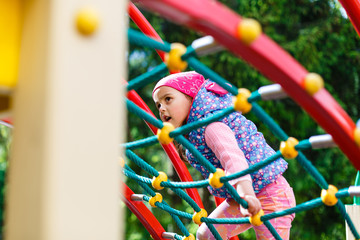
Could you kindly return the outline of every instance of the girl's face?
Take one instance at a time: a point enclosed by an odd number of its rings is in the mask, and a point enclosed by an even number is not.
[[[186,95],[175,89],[167,86],[163,86],[154,91],[153,99],[159,112],[160,118],[163,122],[170,122],[175,128],[182,126],[183,122],[186,120],[189,113],[192,102],[192,98],[190,96]]]

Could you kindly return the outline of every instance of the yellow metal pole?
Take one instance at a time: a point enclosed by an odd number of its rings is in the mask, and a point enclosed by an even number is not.
[[[0,88],[10,88],[14,87],[17,81],[19,60],[20,46],[21,35],[22,21],[22,0],[0,0]]]
[[[16,84],[18,76],[19,59],[22,23],[22,12],[23,8],[22,4],[23,0],[0,0],[0,118],[9,117],[10,113],[11,104],[13,88]]]

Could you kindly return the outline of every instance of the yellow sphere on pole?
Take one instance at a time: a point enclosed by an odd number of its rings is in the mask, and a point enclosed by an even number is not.
[[[193,222],[199,225],[202,223],[201,218],[203,217],[207,217],[208,215],[205,209],[202,209],[198,212],[194,213],[192,218]]]
[[[263,224],[263,222],[261,220],[261,216],[265,215],[264,214],[264,211],[261,209],[258,213],[254,215],[249,217],[249,219],[250,223],[254,226],[259,226]]]
[[[360,129],[358,126],[354,131],[354,139],[357,145],[360,147]]]
[[[187,62],[182,60],[182,55],[186,53],[187,49],[186,48],[183,44],[179,43],[172,43],[170,52],[165,54],[165,61],[164,61],[170,71],[184,71],[187,67]]]
[[[327,190],[323,189],[321,192],[321,198],[324,204],[328,206],[333,206],[338,202],[338,198],[334,195],[338,192],[338,190],[335,186],[331,185],[329,185]]]
[[[85,36],[89,36],[95,33],[98,28],[99,24],[99,18],[97,10],[93,8],[89,7],[85,7],[81,9],[77,12],[76,19],[76,25],[78,32]]]
[[[163,199],[162,195],[160,193],[156,193],[154,197],[153,195],[153,197],[149,199],[149,203],[152,207],[156,207],[155,203],[156,204],[158,202],[160,202],[161,203]]]
[[[304,79],[303,82],[305,90],[311,95],[313,95],[318,92],[318,91],[324,87],[324,81],[322,77],[319,74],[315,73],[308,73]]]
[[[210,174],[209,177],[209,182],[210,186],[212,186],[214,188],[220,188],[225,184],[220,181],[221,176],[222,177],[226,175],[225,174],[224,170],[223,170],[219,168],[218,169],[217,167],[216,172]]]
[[[242,114],[246,114],[247,113],[251,110],[252,106],[251,103],[248,102],[248,98],[251,96],[251,92],[247,89],[243,88],[239,88],[241,89],[238,89],[238,95],[235,97],[233,102],[235,110],[241,112]]]
[[[261,35],[262,31],[261,25],[260,24],[257,20],[248,18],[243,18],[245,19],[242,19],[237,28],[237,31],[238,37],[241,41],[247,45],[249,45],[253,42]]]
[[[298,152],[295,148],[295,147],[299,142],[296,138],[290,137],[285,141],[282,141],[280,145],[280,151],[284,158],[288,159],[292,159],[298,156]]]
[[[157,134],[158,139],[161,144],[167,144],[171,143],[174,139],[169,136],[169,135],[175,128],[172,124],[168,122],[164,122],[163,124],[163,128],[162,129],[158,129]]]
[[[195,236],[194,235],[190,233],[189,236],[183,238],[182,240],[195,240]]]
[[[158,190],[162,190],[164,187],[163,188],[160,184],[165,181],[165,183],[168,179],[167,175],[166,174],[166,173],[160,171],[158,176],[156,177],[154,176],[152,180],[152,185],[154,189]]]

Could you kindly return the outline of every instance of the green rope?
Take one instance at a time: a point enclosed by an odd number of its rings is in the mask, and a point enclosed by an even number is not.
[[[187,194],[183,190],[174,188],[175,189],[170,189],[184,200],[197,212],[199,212],[201,209],[193,199]]]
[[[145,111],[140,108],[134,103],[128,99],[126,99],[126,104],[129,111],[135,114],[142,119],[148,122],[154,126],[161,129],[163,126],[163,122],[155,118]]]
[[[324,178],[313,165],[306,157],[302,152],[299,152],[298,157],[297,155],[296,159],[302,166],[315,180],[318,185],[323,189],[328,189],[328,184]]]
[[[292,208],[286,209],[281,211],[277,211],[272,213],[267,214],[261,217],[261,220],[264,221],[270,220],[276,218],[288,215],[294,213],[296,213],[309,210],[320,206],[323,205],[322,199],[320,198],[316,198],[300,204]]]
[[[183,136],[182,135],[175,137],[175,139],[178,143],[180,143],[192,153],[195,159],[196,158],[209,172],[213,173],[217,170],[216,169],[200,152]]]
[[[128,169],[123,169],[123,171],[124,175],[131,179],[135,180],[139,183],[142,182],[140,183],[151,184],[152,182],[153,181],[149,178],[144,177],[127,170]]]
[[[178,216],[170,213],[171,216],[174,220],[176,224],[179,228],[182,233],[187,236],[189,235],[189,233],[185,226],[181,221]],[[155,196],[155,192],[147,185],[143,183],[139,182],[138,183],[145,191],[146,192],[152,196],[152,197]],[[127,166],[125,166],[126,170],[135,174],[134,171]],[[163,201],[163,204],[168,206],[169,205],[165,202],[167,201]]]
[[[197,161],[210,172],[213,173],[217,170],[183,135],[220,119],[228,115],[234,111],[234,107],[230,107],[224,110],[199,121],[188,124],[176,129],[170,133],[170,137],[172,137],[190,151]],[[230,83],[196,59],[196,52],[190,45],[185,54],[182,56],[182,60],[187,61],[189,66],[206,77],[212,80],[234,95],[238,95],[238,89]],[[278,150],[275,154],[261,162],[251,166],[247,169],[237,173],[222,177],[220,180],[233,198],[247,209],[247,202],[240,198],[236,190],[228,183],[229,181],[251,173],[260,169],[281,157],[281,153]],[[252,111],[280,140],[284,141],[288,139],[288,135],[280,127],[256,102],[261,99],[260,92],[256,91],[251,94],[248,100],[252,105]],[[279,211],[262,216],[261,219],[272,234],[277,239],[281,239],[280,237],[269,221],[271,219],[311,209],[323,205],[321,198],[316,198],[291,208]],[[302,166],[315,180],[322,189],[328,189],[328,184],[324,178],[312,164],[300,151],[311,148],[311,143],[307,140],[302,140],[294,147],[300,154],[295,158]],[[169,188],[188,203],[196,212],[200,211],[199,206],[181,189],[205,187],[209,185],[209,179],[200,181],[181,183],[167,181],[161,183],[161,186]],[[157,137],[153,136],[145,139],[124,144],[128,158],[133,161],[151,175],[158,176],[158,172],[129,149],[149,146],[158,142]],[[128,90],[134,89],[138,89],[160,78],[168,71],[165,64],[161,64],[152,70],[130,81],[127,87]],[[136,44],[154,48],[167,52],[169,52],[171,47],[167,42],[162,43],[146,36],[130,28],[128,32],[129,41]],[[249,224],[249,218],[240,218],[212,219],[203,217],[201,221],[205,222],[211,232],[217,240],[221,240],[220,236],[213,224]],[[163,128],[163,123],[150,115],[127,99],[127,106],[129,110],[156,127]],[[154,191],[146,185],[151,184],[151,179],[135,174],[126,164],[123,173],[130,178],[138,182],[151,196],[155,195]],[[163,202],[155,205],[168,212],[173,216],[178,219],[178,216],[191,219],[192,215],[172,208]],[[343,217],[346,221],[355,237],[360,238],[351,220],[347,214],[343,203],[339,200],[336,205]],[[335,194],[338,199],[349,196],[348,189],[342,189]],[[187,236],[190,235],[180,220],[174,221],[179,221],[181,231]],[[360,186],[360,177],[358,172],[355,185]],[[360,197],[354,197],[354,204],[360,204]],[[181,236],[175,234],[175,239],[181,239]],[[146,196],[144,197],[147,202],[150,198]]]
[[[127,88],[128,91],[132,90],[136,90],[163,77],[167,72],[168,74],[168,69],[166,65],[163,63],[161,63],[161,64],[152,69],[152,70],[145,73],[133,79],[128,83]]]
[[[130,150],[127,149],[125,152],[127,157],[140,167],[150,174],[156,177],[159,175],[158,171],[149,164],[147,163]]]
[[[147,147],[155,144],[158,143],[158,140],[157,136],[152,136],[147,138],[135,141],[126,143],[125,144],[121,144],[121,146],[127,149],[135,149]]]
[[[262,161],[251,166],[249,166],[249,168],[239,172],[226,176],[220,178],[220,181],[223,182],[229,181],[246,175],[258,170],[268,165],[276,160],[281,157],[281,155],[280,151],[277,151],[275,154]]]
[[[245,200],[241,198],[237,192],[234,187],[227,182],[225,182],[224,185],[226,189],[227,189],[229,193],[236,202],[240,204],[240,205],[246,209],[248,208],[248,204]]]
[[[175,137],[180,135],[184,135],[192,131],[193,130],[209,124],[223,118],[227,115],[234,111],[234,109],[233,107],[229,107],[225,109],[224,109],[201,120],[195,122],[189,123],[180,127],[176,129],[170,133],[170,137]]]
[[[159,174],[157,170],[143,160],[130,150],[126,150],[125,152],[127,157],[140,167],[150,174],[156,177],[160,175]],[[199,207],[193,199],[191,198],[182,190],[174,188],[173,191],[175,193],[183,199],[196,211],[200,211]],[[148,184],[148,179],[142,178],[138,176],[136,176],[137,179],[142,181],[145,180]],[[163,182],[159,185],[163,187]],[[150,183],[152,182],[150,179]],[[135,176],[131,176],[134,177],[135,179]]]
[[[256,103],[252,103],[252,108],[251,110],[255,115],[257,117],[271,130],[274,135],[278,137],[280,140],[285,141],[288,139],[288,136],[273,119]]]
[[[200,73],[206,78],[208,78],[220,85],[223,88],[229,92],[236,96],[238,93],[238,89],[229,82],[213,71],[199,61],[195,58],[193,57],[191,57],[187,59],[188,63],[196,72]]]
[[[182,55],[181,59],[185,61],[186,61],[190,58],[192,57],[196,57],[197,55],[196,51],[191,45],[187,47],[187,52],[186,50],[185,54]]]
[[[360,186],[360,171],[358,171],[357,174],[355,182],[355,186]],[[354,205],[360,205],[360,197],[356,196],[354,196],[353,201],[354,201]]]
[[[356,239],[360,239],[360,236],[355,227],[351,219],[347,213],[344,205],[340,199],[339,199],[336,205],[340,212],[342,216],[345,220],[349,227],[352,233],[355,238]]]
[[[309,140],[307,139],[305,140],[303,140],[298,143],[295,147],[295,149],[299,151],[300,150],[304,150],[311,149],[312,147],[312,146]]]
[[[259,92],[258,91],[257,89],[256,91],[252,92],[249,98],[248,97],[248,102],[250,103],[255,102],[259,100],[261,100],[261,96]]]
[[[269,221],[264,221],[264,224],[272,234],[275,238],[277,240],[282,240],[282,239],[275,229],[271,224]]]
[[[206,223],[206,224],[210,231],[212,233],[216,240],[222,240],[221,236],[220,235],[216,229],[212,224]],[[202,221],[204,218],[201,218]]]
[[[177,234],[175,234],[174,237],[176,240],[183,240],[184,237]],[[187,237],[190,235],[185,236]]]
[[[133,29],[129,28],[128,31],[128,36],[129,42],[137,45],[142,46],[148,47],[154,49],[163,50],[161,51],[169,52],[171,49],[171,47],[169,43],[165,42],[160,42],[149,37],[148,37],[142,33]]]
[[[208,186],[209,185],[209,181],[207,179],[205,180],[196,181],[190,182],[165,182],[161,183],[161,187],[162,186],[170,188],[185,188],[183,189],[192,188],[203,188]]]
[[[180,217],[186,218],[188,219],[192,219],[192,215],[188,213],[169,207],[171,206],[166,205],[162,202],[156,202],[155,205],[156,206],[165,211],[171,213]],[[150,197],[146,196],[144,196],[144,200],[146,200],[148,202],[150,199]]]
[[[201,220],[206,223],[217,224],[250,224],[249,218],[248,217],[245,217],[241,218],[202,218]]]

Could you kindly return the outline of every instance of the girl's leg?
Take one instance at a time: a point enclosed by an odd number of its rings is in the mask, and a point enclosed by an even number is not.
[[[290,208],[294,207],[296,205],[293,191],[285,179],[281,176],[277,181],[269,185],[259,193],[258,192],[257,197],[260,201],[265,214],[268,214],[272,212],[279,211]],[[270,220],[270,222],[280,236],[284,240],[288,240],[290,233],[291,223],[295,216],[295,214],[290,214],[292,215],[288,215]],[[254,228],[258,240],[266,240],[275,239],[264,224]]]
[[[221,203],[209,216],[209,218],[238,218],[243,217],[240,212],[239,205],[235,200],[231,199],[227,199],[227,200]],[[224,240],[237,235],[245,231],[252,226],[248,224],[214,224],[214,226],[220,235]],[[198,230],[196,235],[196,239],[201,240],[210,240],[215,239],[205,223],[202,223]]]

